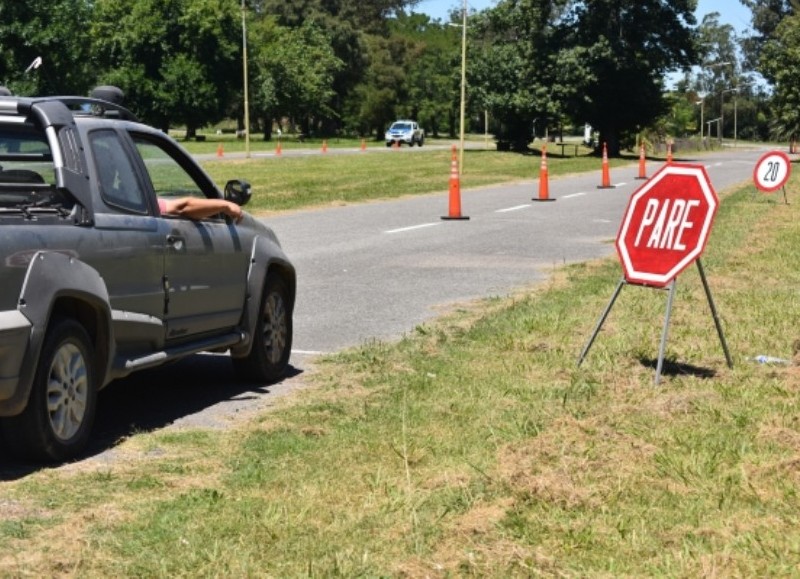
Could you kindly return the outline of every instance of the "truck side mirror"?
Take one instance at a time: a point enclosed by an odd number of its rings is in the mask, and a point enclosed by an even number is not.
[[[251,184],[245,181],[236,179],[238,180],[231,180],[226,183],[224,190],[224,198],[240,206],[246,205],[249,201],[251,197]]]

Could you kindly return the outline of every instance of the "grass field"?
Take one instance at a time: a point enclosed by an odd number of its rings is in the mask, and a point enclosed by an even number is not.
[[[288,210],[313,206],[327,206],[448,190],[452,155],[450,150],[425,150],[412,153],[397,151],[348,155],[317,155],[294,157],[237,159],[204,161],[203,166],[220,185],[230,179],[243,178],[251,183],[253,196],[247,210],[256,213]],[[519,154],[480,149],[466,149],[464,155],[464,169],[459,183],[462,189],[501,182],[539,179],[541,157],[537,154]],[[548,173],[551,178],[574,172],[595,171],[600,184],[601,161],[594,156],[562,157],[550,155],[548,159]],[[622,158],[609,161],[611,168],[634,162],[633,158]]]
[[[621,275],[616,258],[565,267],[544,284],[464,306],[434,323],[423,325],[396,343],[376,342],[323,359],[309,378],[312,385],[256,420],[226,432],[171,430],[139,433],[117,445],[125,460],[38,471],[18,480],[0,481],[0,576],[155,577],[365,577],[542,576],[603,577],[794,576],[800,573],[800,402],[800,372],[796,364],[760,365],[750,359],[759,353],[794,360],[800,315],[800,205],[795,201],[800,182],[796,176],[789,181],[789,206],[777,195],[755,194],[750,184],[726,192],[703,261],[735,364],[728,370],[695,267],[682,274],[673,311],[664,379],[657,388],[652,381],[666,299],[664,291],[626,286],[585,362],[579,369],[575,360]]]

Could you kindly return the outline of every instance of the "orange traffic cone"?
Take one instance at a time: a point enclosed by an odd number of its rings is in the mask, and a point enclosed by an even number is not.
[[[366,149],[366,144],[365,139],[362,138],[361,141],[360,149],[361,151],[365,151]]]
[[[666,159],[667,164],[671,164],[673,162],[672,147],[671,143],[667,143],[667,161]]]
[[[547,166],[547,162],[546,145],[542,147],[542,152],[540,168],[539,183],[539,193],[538,198],[533,198],[532,201],[555,201],[555,199],[549,197],[548,171]]]
[[[597,188],[602,189],[609,188],[613,188],[616,186],[611,185],[610,179],[609,164],[607,153],[607,147],[606,143],[603,143],[602,164],[602,184]]]
[[[440,218],[447,220],[468,220],[469,217],[461,215],[460,186],[460,181],[456,146],[452,145],[451,169],[449,187],[449,214]]]
[[[282,145],[280,140],[279,140],[276,147],[276,151],[275,152],[276,156],[281,156],[282,152]]]
[[[223,157],[224,153],[223,146],[221,142],[218,146],[217,151],[216,153],[217,157]]]
[[[646,163],[645,148],[643,144],[640,145],[639,166],[639,171],[638,175],[635,179],[647,179],[645,163]]]
[[[328,140],[323,140],[322,145],[322,153],[327,153],[328,148],[327,141]]]
[[[398,149],[400,148],[400,144],[399,141],[393,141],[392,146],[393,149]]]

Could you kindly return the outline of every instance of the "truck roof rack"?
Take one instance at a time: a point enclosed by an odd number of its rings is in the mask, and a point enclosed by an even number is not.
[[[5,106],[0,108],[8,112],[28,110],[30,106],[37,103],[57,101],[63,103],[74,116],[89,116],[107,118],[115,118],[135,122],[139,122],[138,118],[129,110],[122,105],[124,95],[121,89],[113,86],[103,86],[97,87],[91,91],[90,96],[45,96],[27,97],[14,95],[6,86],[0,86],[0,98],[5,101]]]

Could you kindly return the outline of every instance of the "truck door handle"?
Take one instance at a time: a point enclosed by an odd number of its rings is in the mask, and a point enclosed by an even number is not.
[[[184,248],[184,239],[182,236],[174,235],[168,235],[166,239],[167,239],[167,244],[172,248],[179,251]]]

